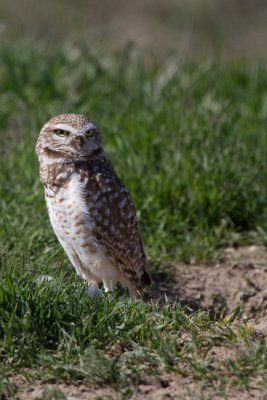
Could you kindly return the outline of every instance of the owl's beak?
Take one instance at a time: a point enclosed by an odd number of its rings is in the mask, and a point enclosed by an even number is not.
[[[85,142],[85,138],[84,137],[80,135],[76,135],[71,141],[71,143],[75,148],[79,149],[83,146]]]

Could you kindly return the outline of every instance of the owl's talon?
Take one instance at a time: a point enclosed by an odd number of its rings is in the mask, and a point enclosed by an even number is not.
[[[102,293],[102,292],[98,287],[91,285],[90,285],[86,291],[89,297],[93,299],[99,299],[99,298]]]

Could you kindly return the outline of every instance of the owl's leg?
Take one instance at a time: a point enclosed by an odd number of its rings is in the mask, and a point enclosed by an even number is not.
[[[102,292],[101,291],[98,287],[98,286],[93,283],[89,283],[89,286],[87,290],[87,293],[91,298],[96,299],[100,297],[98,296],[100,296]]]
[[[138,295],[137,289],[136,288],[132,286],[133,287],[128,287],[128,289],[130,297],[131,302],[133,302],[137,299]]]
[[[72,265],[75,270],[77,275],[82,278],[82,274],[79,268],[80,262],[79,258],[77,256],[74,251],[73,252],[71,248],[62,238],[58,237],[58,239],[61,245],[65,251]]]
[[[120,281],[120,282],[124,289],[128,290],[131,302],[133,302],[137,299],[138,295],[139,294],[137,289],[130,281],[130,280],[121,274]]]
[[[78,275],[82,278],[87,281],[88,285],[87,293],[91,298],[96,299],[99,297],[102,292],[101,291],[98,287],[98,283],[97,279],[91,272],[84,268],[82,263],[78,255],[78,254],[74,253],[68,254],[68,255],[71,261],[75,268]]]
[[[110,281],[106,279],[103,279],[103,284],[105,292],[110,292],[112,291],[112,287]]]

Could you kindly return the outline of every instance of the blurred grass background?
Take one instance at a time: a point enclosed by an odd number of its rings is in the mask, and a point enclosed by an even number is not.
[[[75,0],[40,1],[30,0],[13,0],[12,4],[7,0],[0,0],[0,40],[12,39],[16,40],[25,37],[33,37],[47,41],[51,44],[60,44],[67,41],[77,44],[83,41],[93,46],[104,45],[105,49],[117,49],[123,47],[130,41],[135,42],[139,48],[152,50],[155,54],[163,56],[168,52],[174,50],[185,57],[205,57],[216,54],[226,58],[244,55],[248,57],[260,57],[266,59],[267,25],[267,2],[263,0],[140,0],[131,1],[117,0]]]

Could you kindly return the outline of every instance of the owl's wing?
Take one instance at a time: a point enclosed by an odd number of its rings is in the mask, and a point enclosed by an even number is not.
[[[111,164],[106,158],[105,160],[94,161],[93,173],[89,173],[86,188],[86,201],[89,208],[89,212],[94,218],[95,224],[94,233],[100,244],[104,246],[105,250],[112,261],[115,262],[123,273],[137,289],[141,289],[151,283],[151,279],[147,269],[148,261],[144,249],[136,216],[135,209],[130,194],[126,188],[116,175]]]

